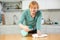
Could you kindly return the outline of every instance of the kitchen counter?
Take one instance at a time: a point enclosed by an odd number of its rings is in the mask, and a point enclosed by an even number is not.
[[[54,27],[60,28],[60,25],[42,25],[43,28],[43,26],[46,27],[53,27],[56,28]]]
[[[60,34],[48,34],[48,36],[43,38],[34,38],[30,35],[26,36],[28,37],[23,37],[19,34],[8,34],[10,35],[6,34],[8,35],[0,35],[0,40],[60,40]]]

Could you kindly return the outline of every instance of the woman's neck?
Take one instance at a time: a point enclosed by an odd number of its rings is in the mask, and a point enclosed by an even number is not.
[[[31,17],[34,18],[36,14],[37,13],[31,13]]]

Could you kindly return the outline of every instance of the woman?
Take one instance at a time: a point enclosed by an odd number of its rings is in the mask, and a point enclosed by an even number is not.
[[[42,20],[41,16],[42,18],[41,12],[37,9],[39,9],[39,6],[37,2],[36,1],[32,1],[29,6],[29,9],[28,9],[23,12],[19,21],[19,28],[20,26],[22,36],[27,36],[29,32],[30,33],[37,33],[39,35],[42,33],[40,32],[41,26],[41,18]]]

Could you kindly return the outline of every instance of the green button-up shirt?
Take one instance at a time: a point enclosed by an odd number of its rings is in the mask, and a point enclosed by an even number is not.
[[[34,28],[38,30],[40,30],[41,26],[42,14],[40,10],[39,9],[36,13],[36,15],[33,19],[30,14],[30,10],[28,9],[24,11],[21,16],[19,22],[20,23],[24,25],[27,25],[30,29]]]

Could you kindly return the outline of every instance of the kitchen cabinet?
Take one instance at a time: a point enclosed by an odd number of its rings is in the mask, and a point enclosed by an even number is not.
[[[0,28],[0,34],[20,34],[20,29],[18,25],[1,25]]]
[[[42,33],[44,33],[51,34],[49,33],[53,34],[60,33],[60,25],[42,25],[41,30]]]
[[[6,11],[11,10],[9,11],[14,10],[12,11],[19,9],[25,10],[29,8],[29,5],[31,1],[34,1],[32,0],[22,0],[20,1],[16,2],[18,1],[14,2],[3,2],[5,3],[4,10],[8,10]],[[52,9],[60,9],[60,0],[34,0],[38,2],[39,6],[39,10],[43,10]],[[17,4],[17,5],[16,6],[16,4]]]
[[[3,6],[4,4],[3,9],[5,11],[13,11],[17,10],[17,11],[22,9],[22,1],[17,1],[19,2],[3,2]]]
[[[47,0],[47,9],[60,9],[60,0]]]
[[[47,9],[47,5],[46,7],[47,3],[47,0],[39,0],[37,1],[39,5],[39,8],[40,10]],[[22,10],[28,9],[29,7],[29,5],[32,0],[26,0],[28,1],[25,0],[23,1],[22,2]]]
[[[0,34],[18,34],[16,33],[20,34],[20,29],[18,25],[1,25],[0,28]],[[60,25],[42,25],[41,30],[42,33],[50,34],[54,34],[58,33],[59,35],[60,31]]]
[[[37,0],[37,1],[39,5],[39,9],[42,10],[53,9],[60,9],[60,0]],[[33,0],[23,0],[22,3],[22,10],[24,10],[29,8],[29,3]]]

